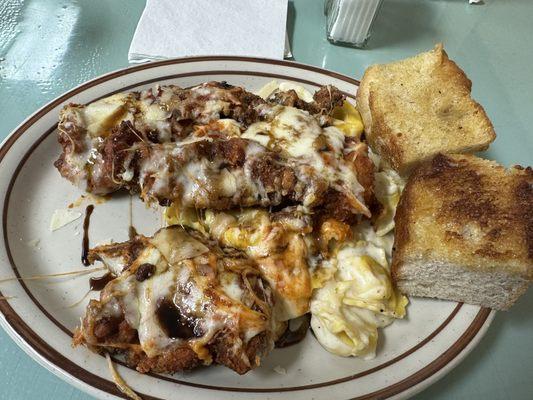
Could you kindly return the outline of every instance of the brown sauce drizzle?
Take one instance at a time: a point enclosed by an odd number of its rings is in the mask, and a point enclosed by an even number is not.
[[[130,240],[131,240],[138,236],[138,234],[135,227],[131,225],[130,225],[128,229],[128,236]]]
[[[112,274],[108,272],[104,275],[99,277],[94,277],[89,279],[90,290],[95,291],[101,291],[106,285],[109,282],[115,278]]]
[[[182,339],[188,339],[202,336],[202,332],[198,327],[195,319],[182,315],[179,309],[172,300],[166,298],[162,298],[158,300],[156,307],[156,315],[161,327],[168,337],[175,339],[177,338]]]
[[[90,264],[88,259],[89,247],[89,234],[88,236],[89,230],[90,218],[92,213],[94,209],[94,205],[91,204],[86,207],[86,211],[84,219],[83,227],[83,231],[82,250],[81,260],[84,266],[89,266]]]
[[[291,321],[289,321],[287,328],[285,331],[275,343],[275,348],[281,348],[290,346],[300,342],[304,339],[309,328],[311,316],[309,312],[303,316],[297,318],[301,320],[300,325],[294,330],[290,330]]]
[[[128,236],[130,240],[134,239],[138,234],[134,226],[133,225],[133,197],[130,192],[129,199],[129,221],[128,232]]]
[[[154,273],[156,268],[155,265],[148,263],[142,263],[137,269],[135,273],[136,280],[140,282],[141,282],[151,277]]]

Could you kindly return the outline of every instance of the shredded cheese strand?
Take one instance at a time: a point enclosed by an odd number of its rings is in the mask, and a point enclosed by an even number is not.
[[[73,308],[77,306],[86,299],[89,294],[90,294],[91,290],[90,288],[83,296],[81,299],[70,305],[63,307],[66,309]]]
[[[134,400],[142,400],[142,398],[133,391],[127,384],[119,374],[116,369],[108,352],[105,356],[107,360],[109,369],[113,380],[118,389],[123,393],[130,398]]]
[[[73,275],[78,275],[80,276],[89,274],[93,272],[105,270],[108,268],[104,267],[99,267],[97,268],[87,269],[67,272],[42,275],[36,275],[25,277],[17,277],[0,279],[0,283],[18,280],[24,281],[29,280],[38,280],[56,277],[59,277]]]

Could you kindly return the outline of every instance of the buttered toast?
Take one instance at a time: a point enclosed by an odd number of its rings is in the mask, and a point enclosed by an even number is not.
[[[441,44],[437,44],[434,49],[407,59],[387,64],[374,65],[367,69],[362,79],[357,95],[357,105],[363,120],[367,139],[374,152],[378,153],[388,164],[402,175],[406,175],[418,164],[433,157],[436,153],[470,153],[486,149],[495,138],[494,129],[483,108],[471,98],[471,82],[455,62],[449,59]]]
[[[533,277],[533,172],[531,168],[514,167],[506,169],[494,162],[469,155],[439,155],[416,169],[410,177],[403,194],[395,216],[396,227],[392,268],[392,276],[400,290],[407,295],[438,298],[475,304],[500,310],[508,309],[527,288]]]

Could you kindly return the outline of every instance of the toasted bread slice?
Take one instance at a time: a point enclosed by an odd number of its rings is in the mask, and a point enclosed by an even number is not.
[[[395,216],[396,230],[392,266],[392,278],[403,293],[414,296],[432,297],[475,304],[500,310],[509,308],[526,289],[533,278],[533,172],[531,168],[513,167],[508,170],[494,162],[469,155],[439,155],[416,169],[409,178]]]
[[[483,108],[471,98],[471,82],[457,65],[449,59],[441,44],[437,44],[432,51],[422,53],[414,57],[393,63],[372,66],[366,70],[357,93],[357,105],[363,119],[367,139],[373,150],[402,175],[408,174],[418,163],[431,158],[438,153],[470,153],[486,149],[495,138],[494,129]]]

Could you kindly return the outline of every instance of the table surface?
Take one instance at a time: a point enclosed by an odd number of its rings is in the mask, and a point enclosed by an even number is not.
[[[529,0],[502,1],[488,0],[482,5],[469,5],[466,0],[429,0],[413,1],[385,0],[375,24],[374,34],[365,50],[350,49],[331,45],[325,38],[322,0],[294,0],[289,3],[289,35],[295,60],[340,72],[359,79],[370,64],[406,57],[431,48],[442,40],[451,57],[459,63],[473,81],[473,96],[483,105],[494,124],[498,138],[487,155],[507,165],[515,163],[531,165],[533,150],[533,82],[531,73],[533,61],[533,23],[533,2]],[[4,138],[26,117],[58,95],[87,80],[104,73],[128,66],[127,53],[135,27],[145,2],[128,0],[1,0],[0,8],[0,140]],[[533,303],[533,291],[529,291],[510,311],[498,313],[491,327],[476,349],[456,368],[441,380],[415,397],[415,399],[530,399],[533,395],[533,315],[529,312]],[[0,399],[34,399],[51,398],[73,400],[92,398],[70,386],[41,367],[22,351],[4,332],[0,329]]]

